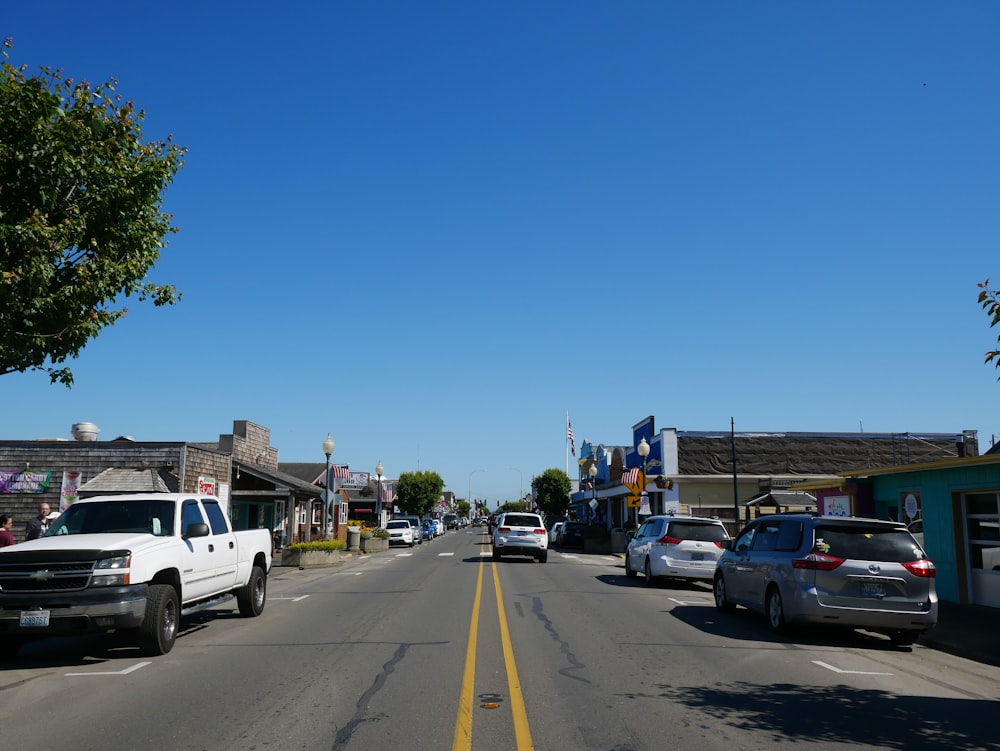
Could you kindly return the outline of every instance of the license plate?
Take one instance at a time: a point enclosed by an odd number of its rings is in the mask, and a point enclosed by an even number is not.
[[[20,627],[49,627],[49,611],[22,611],[20,614]]]
[[[883,585],[879,583],[866,582],[862,584],[862,596],[879,597],[885,597],[885,591]]]
[[[691,553],[691,561],[704,561],[704,553],[699,552]]]

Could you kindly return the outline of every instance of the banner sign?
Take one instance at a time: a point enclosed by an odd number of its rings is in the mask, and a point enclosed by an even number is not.
[[[79,488],[81,483],[81,473],[78,471],[70,471],[68,470],[63,472],[63,476],[60,497],[59,510],[64,511],[78,499]]]
[[[17,471],[10,471],[0,470],[0,493],[7,494],[34,493],[43,493],[48,491],[51,480],[51,472]]]

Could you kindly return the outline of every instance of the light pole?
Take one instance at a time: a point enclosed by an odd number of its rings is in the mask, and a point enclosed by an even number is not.
[[[523,500],[524,496],[523,489],[523,475],[519,469],[515,467],[507,467],[508,471],[509,470],[517,471],[519,473],[520,483],[520,492],[519,501]]]
[[[480,472],[485,472],[485,469],[475,469],[470,472],[469,477],[469,483],[468,500],[471,506],[472,502],[472,496],[471,485],[472,477],[475,473]]]
[[[591,482],[592,491],[591,514],[596,513],[597,502],[596,501],[596,481],[598,470],[596,460],[593,460],[588,470]]]
[[[377,490],[375,507],[378,527],[381,527],[382,502],[381,493],[382,474],[384,469],[380,459],[375,469],[377,477]]]
[[[333,499],[333,495],[331,485],[331,457],[335,449],[335,443],[332,439],[329,433],[321,446],[326,458],[326,487],[323,505],[322,520],[323,520],[322,535],[325,538],[327,534],[328,522],[327,516],[329,507]],[[307,542],[309,538],[309,530],[311,526],[311,507],[307,527]]]
[[[636,509],[636,529],[638,529],[639,523],[639,512],[642,506],[642,497],[646,496],[648,505],[648,497],[646,487],[646,480],[647,458],[650,452],[650,447],[644,436],[637,447],[637,451],[642,459],[642,488],[640,496],[640,507]]]

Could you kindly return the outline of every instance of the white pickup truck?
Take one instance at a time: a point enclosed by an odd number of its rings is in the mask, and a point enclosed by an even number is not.
[[[272,540],[268,529],[233,531],[218,499],[192,494],[153,493],[137,495],[103,496],[80,500],[67,508],[42,538],[0,549],[0,658],[13,656],[28,638],[94,632],[127,632],[137,635],[143,654],[164,655],[173,648],[182,614],[234,595],[241,615],[254,618],[263,611],[266,600],[266,578],[271,566]]]

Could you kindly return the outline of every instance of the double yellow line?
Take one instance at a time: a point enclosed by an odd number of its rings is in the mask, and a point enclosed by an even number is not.
[[[472,751],[472,713],[474,697],[477,641],[482,589],[484,562],[480,560],[471,620],[464,671],[452,751]],[[521,686],[517,670],[503,603],[502,592],[496,563],[490,561],[496,597],[501,641],[507,677],[517,751],[531,751],[533,748]]]

